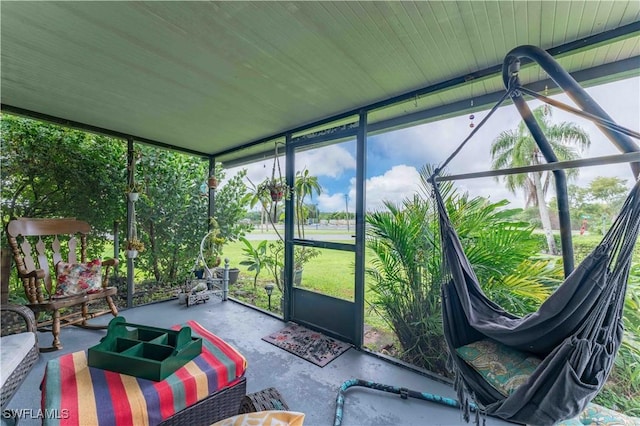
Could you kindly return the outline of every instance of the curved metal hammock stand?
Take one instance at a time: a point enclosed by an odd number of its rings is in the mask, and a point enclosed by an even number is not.
[[[436,403],[459,409],[464,407],[457,400],[425,392],[414,391],[406,388],[388,385],[360,379],[351,379],[344,382],[341,386],[339,390],[336,402],[336,410],[334,420],[334,426],[341,426],[343,418],[343,410],[345,399],[345,394],[348,389],[352,387],[363,387],[399,395],[403,399],[413,398]],[[471,403],[467,405],[469,411],[475,412],[478,416],[480,413],[475,404]]]
[[[526,45],[515,48],[507,54],[503,63],[502,73],[506,91],[490,111],[448,158],[436,169],[430,179],[434,184],[440,181],[495,176],[544,170],[551,170],[555,178],[561,241],[565,276],[569,275],[574,269],[574,260],[566,176],[563,169],[574,167],[629,162],[634,176],[638,178],[640,174],[640,147],[629,138],[640,139],[640,133],[618,125],[576,81],[545,51],[535,46]],[[509,96],[512,100],[548,164],[523,168],[519,170],[511,169],[444,177],[439,177],[440,173],[504,102]],[[607,138],[624,154],[620,156],[602,157],[598,159],[587,159],[570,162],[559,162],[551,146],[523,97],[525,93],[534,97],[545,103],[572,113],[594,122]],[[549,76],[582,110],[544,96],[521,85],[519,78],[521,58],[535,61],[546,71]]]
[[[520,46],[508,53],[503,64],[503,78],[507,91],[482,121],[430,177],[439,214],[445,274],[449,279],[442,287],[444,332],[456,376],[455,387],[458,393],[458,400],[357,379],[345,381],[338,392],[334,425],[341,425],[345,391],[352,386],[362,386],[397,394],[404,398],[412,397],[461,408],[467,421],[471,411],[476,411],[476,424],[480,412],[520,423],[535,424],[549,424],[578,415],[598,392],[607,378],[622,338],[622,312],[632,253],[640,231],[640,179],[634,186],[614,224],[593,253],[574,271],[565,168],[621,162],[630,162],[636,180],[640,172],[640,149],[629,137],[640,138],[640,133],[618,126],[559,64],[546,52],[534,46]],[[536,312],[521,319],[505,311],[485,296],[450,221],[438,187],[440,181],[529,172],[552,169],[555,178],[566,281]],[[548,164],[505,170],[444,177],[438,175],[508,97],[512,99]],[[523,93],[593,121],[621,151],[622,155],[564,162],[560,163],[523,97]],[[528,379],[512,393],[504,397],[456,353],[457,348],[483,339],[489,339],[516,350],[536,355],[543,360]],[[555,101],[521,86],[518,75],[521,56],[536,61],[582,110]],[[477,405],[468,400],[471,394]]]
[[[229,259],[224,259],[224,266],[222,270],[222,274],[216,270],[217,264],[210,267],[207,263],[205,253],[205,245],[209,238],[217,231],[209,231],[201,240],[199,252],[193,267],[194,274],[201,264],[204,269],[204,277],[197,277],[198,284],[206,282],[206,289],[188,288],[189,292],[186,296],[186,303],[187,307],[202,302],[208,301],[211,295],[216,295],[220,297],[222,301],[228,300],[229,274]],[[191,287],[192,281],[188,279],[187,284]]]
[[[455,156],[474,134],[477,127],[431,177],[440,223],[444,268],[446,280],[442,287],[443,328],[456,375],[455,385],[460,400],[471,394],[485,413],[511,421],[529,424],[552,424],[578,415],[603,386],[610,371],[622,338],[622,313],[632,254],[640,229],[640,180],[633,188],[612,227],[598,246],[574,272],[566,180],[563,169],[580,162],[560,163],[522,96],[533,92],[520,86],[518,74],[521,55],[537,61],[583,110],[580,115],[595,122],[607,137],[624,153],[624,159],[631,161],[632,170],[637,179],[639,170],[640,149],[628,136],[640,137],[639,133],[619,127],[546,52],[532,46],[522,46],[507,54],[503,68],[503,77],[507,90],[548,164],[521,168],[518,172],[552,169],[555,177],[566,280],[535,313],[521,318],[507,312],[486,297],[449,219],[445,204],[438,190],[439,172]],[[506,396],[499,392],[457,353],[457,349],[483,340],[539,358],[541,362],[522,385]],[[478,127],[482,126],[496,109],[496,105]],[[550,100],[543,96],[535,96],[544,101]],[[571,112],[579,111],[569,106]]]

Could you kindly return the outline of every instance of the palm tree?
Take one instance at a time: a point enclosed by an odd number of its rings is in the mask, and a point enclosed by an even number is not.
[[[542,156],[537,144],[529,132],[525,123],[521,122],[517,129],[502,132],[492,143],[491,152],[493,158],[492,169],[498,169],[518,167],[541,164]],[[546,106],[542,106],[533,110],[533,115],[546,136],[560,162],[579,158],[581,152],[590,145],[591,141],[587,133],[580,127],[574,123],[565,122],[554,124],[550,123],[551,109]],[[532,205],[537,206],[549,249],[550,254],[558,254],[551,228],[551,224],[548,210],[545,200],[551,176],[551,172],[534,172],[526,174],[509,175],[504,178],[508,189],[515,194],[517,189],[523,189],[525,197],[525,207]],[[571,169],[567,171],[567,178],[574,178],[578,173],[578,169]]]
[[[441,311],[442,258],[437,216],[434,209],[428,177],[432,175],[433,167],[427,166],[421,170],[421,191],[398,205],[385,201],[384,209],[367,214],[367,247],[372,254],[367,272],[371,280],[368,285],[374,296],[371,305],[393,329],[402,347],[404,360],[441,374],[446,374],[447,351],[442,330]],[[440,188],[449,216],[463,244],[465,253],[483,287],[483,291],[494,301],[513,314],[524,315],[535,311],[557,285],[562,272],[552,260],[533,260],[539,249],[532,227],[527,228],[515,220],[516,210],[505,210],[508,201],[492,203],[482,197],[472,197],[455,189],[450,182],[443,182]]]
[[[305,212],[304,201],[306,196],[309,195],[312,199],[314,191],[318,196],[323,192],[316,176],[311,176],[306,168],[305,169],[296,173],[294,186],[295,200],[295,213],[298,230],[298,238],[304,238],[304,224]]]

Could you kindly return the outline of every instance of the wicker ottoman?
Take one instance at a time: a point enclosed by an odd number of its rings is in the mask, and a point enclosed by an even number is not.
[[[208,425],[226,418],[237,415],[246,392],[246,378],[242,377],[239,382],[210,395],[206,398],[191,406],[186,408],[163,421],[159,425],[166,426],[176,426],[187,425],[191,426]]]
[[[240,414],[269,410],[290,410],[284,399],[277,389],[271,387],[266,389],[244,396],[240,409]]]

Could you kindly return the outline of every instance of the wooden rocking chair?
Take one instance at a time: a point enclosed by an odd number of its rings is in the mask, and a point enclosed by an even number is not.
[[[118,312],[112,298],[117,292],[116,287],[107,287],[110,268],[118,263],[117,259],[102,260],[102,278],[94,288],[74,294],[60,294],[58,284],[53,285],[59,262],[67,262],[71,265],[81,267],[78,262],[86,265],[87,235],[92,227],[86,222],[73,219],[28,219],[24,218],[10,221],[7,228],[8,239],[18,272],[18,276],[22,280],[26,296],[29,302],[26,306],[33,310],[37,320],[38,331],[51,331],[53,335],[52,347],[39,349],[44,352],[61,349],[62,345],[59,339],[61,326],[72,325],[94,329],[103,329],[107,326],[93,326],[88,324],[87,320],[110,312],[113,316],[117,316]],[[89,312],[89,304],[103,299],[107,302],[108,309],[96,312]],[[62,257],[68,250],[67,260]],[[80,257],[78,261],[78,248]]]

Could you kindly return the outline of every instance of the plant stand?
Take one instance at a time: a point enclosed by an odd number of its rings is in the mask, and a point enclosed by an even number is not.
[[[203,291],[201,292],[200,292],[189,294],[188,299],[187,297],[186,303],[187,307],[201,303],[203,303],[207,302],[210,298],[211,291]]]
[[[222,277],[218,279],[217,274],[204,274],[207,276],[202,279],[195,279],[187,281],[187,287],[191,289],[186,298],[186,305],[187,307],[201,303],[205,303],[213,296],[219,297],[223,301],[228,300],[229,274],[229,260],[225,258],[225,265],[222,271]],[[196,286],[202,288],[201,290],[196,290]]]
[[[201,303],[204,303],[210,300],[211,296],[219,296],[222,300],[222,284],[217,282],[222,280],[208,278],[206,279],[198,279],[190,281],[190,285],[195,285],[193,290],[189,292],[186,301],[187,307]],[[200,284],[204,284],[206,289],[198,291],[194,288],[200,286]]]

